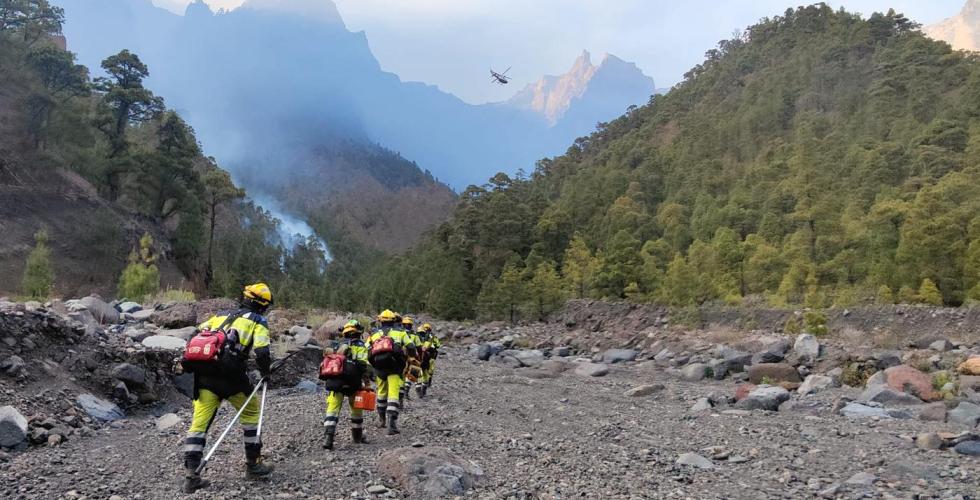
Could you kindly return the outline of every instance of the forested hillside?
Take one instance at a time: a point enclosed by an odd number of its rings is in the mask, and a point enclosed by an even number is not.
[[[427,309],[447,317],[539,317],[570,296],[655,301],[680,306],[711,302],[826,306],[878,302],[920,302],[959,305],[980,298],[980,63],[975,55],[952,51],[947,44],[925,38],[914,23],[894,12],[862,17],[815,4],[763,21],[717,47],[672,90],[576,141],[565,155],[541,161],[530,175],[497,175],[488,184],[467,188],[454,216],[409,256],[391,261],[365,280],[364,303],[393,303],[408,309]]]
[[[45,0],[20,2],[0,2],[0,226],[3,232],[0,294],[28,294],[40,299],[48,295],[101,293],[111,297],[124,292],[116,286],[124,267],[135,262],[143,270],[154,270],[154,285],[221,294],[237,293],[242,282],[260,277],[278,283],[286,281],[282,263],[301,258],[305,254],[289,255],[278,236],[277,221],[245,199],[228,174],[201,151],[192,129],[143,83],[151,70],[135,54],[125,50],[106,58],[101,65],[107,76],[91,80],[89,69],[77,63],[60,35],[65,14]],[[134,252],[145,234],[151,237],[143,257]],[[25,275],[25,266],[44,271]]]

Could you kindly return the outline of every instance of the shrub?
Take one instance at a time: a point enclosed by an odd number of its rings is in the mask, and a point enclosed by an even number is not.
[[[784,332],[788,335],[797,335],[802,332],[802,328],[798,319],[796,315],[794,314],[789,317],[784,326]]]
[[[828,334],[827,319],[824,313],[817,311],[807,311],[804,315],[804,327],[805,331],[816,336],[824,336]]]
[[[158,293],[160,286],[159,270],[155,264],[156,257],[152,255],[152,237],[146,233],[140,240],[140,248],[138,252],[134,249],[129,258],[129,264],[123,271],[118,284],[118,294],[120,298],[141,301]]]
[[[843,369],[840,379],[842,384],[852,387],[863,387],[866,383],[868,379],[877,370],[870,366],[866,366],[856,363],[852,363]]]
[[[36,246],[29,254],[26,261],[22,285],[24,294],[32,299],[43,300],[48,298],[53,284],[54,276],[50,256],[51,252],[48,246],[48,234],[43,228],[34,235]]]
[[[943,305],[943,298],[937,286],[931,279],[925,278],[921,284],[918,293],[918,301],[922,303],[935,306],[939,306]]]

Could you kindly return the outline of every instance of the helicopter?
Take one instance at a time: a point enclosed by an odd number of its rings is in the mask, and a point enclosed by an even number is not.
[[[496,83],[501,85],[505,85],[509,83],[510,79],[511,78],[505,75],[512,68],[508,67],[504,72],[500,73],[495,72],[491,67],[490,73],[492,78],[490,82]]]

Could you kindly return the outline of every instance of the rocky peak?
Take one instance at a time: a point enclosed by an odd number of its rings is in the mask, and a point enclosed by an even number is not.
[[[284,13],[299,15],[309,19],[327,23],[343,25],[343,20],[333,0],[246,0],[240,8],[246,9],[276,11]]]
[[[609,54],[604,54],[599,64],[594,66],[590,53],[584,49],[568,72],[558,76],[546,75],[536,82],[528,85],[505,104],[510,106],[534,112],[543,116],[552,126],[561,120],[576,101],[584,96],[599,75],[604,80],[638,80],[649,81],[651,94],[653,90],[653,81],[644,75],[636,65]]]
[[[930,37],[950,43],[955,49],[968,50],[980,50],[980,11],[980,0],[968,0],[958,15],[946,19],[936,24],[925,27],[923,31]]]

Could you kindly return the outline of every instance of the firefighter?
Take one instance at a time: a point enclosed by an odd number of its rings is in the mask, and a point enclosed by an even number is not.
[[[404,316],[401,320],[402,329],[403,329],[418,349],[422,344],[421,338],[414,328],[414,320],[409,316]],[[406,403],[409,398],[411,389],[416,384],[412,380],[406,377],[401,389],[400,394],[402,409],[404,412]],[[421,372],[416,363],[410,363],[406,370],[412,370],[420,376]],[[420,361],[419,358],[414,361]]]
[[[422,375],[416,388],[416,392],[420,397],[424,397],[432,383],[432,379],[435,368],[435,361],[439,354],[439,350],[442,346],[440,339],[436,337],[430,324],[426,323],[419,328],[419,336],[421,340],[420,357],[421,361]]]
[[[403,373],[408,361],[416,356],[416,346],[404,330],[400,327],[398,314],[390,310],[385,310],[379,314],[377,319],[380,324],[379,328],[368,339],[369,362],[377,375],[377,407],[380,428],[387,428],[387,435],[395,435],[400,433],[397,424],[400,408],[400,390],[403,383]]]
[[[265,381],[268,382],[271,369],[270,337],[267,321],[263,315],[273,301],[271,290],[265,283],[259,283],[245,287],[241,302],[241,307],[238,311],[219,314],[198,326],[198,330],[223,331],[227,333],[224,347],[226,355],[221,357],[220,367],[208,368],[184,363],[184,369],[194,373],[194,393],[192,422],[186,436],[184,448],[184,464],[186,471],[183,489],[187,494],[208,486],[209,482],[202,479],[197,470],[201,463],[206,442],[206,435],[222,402],[227,401],[237,410],[241,409],[253,387],[248,378],[246,363],[250,352],[254,351],[256,363]],[[258,399],[252,398],[242,412],[239,422],[243,430],[246,479],[261,479],[270,475],[274,468],[262,462],[260,437],[257,433],[260,409]]]
[[[352,441],[357,444],[368,444],[363,431],[364,411],[354,407],[354,398],[355,392],[363,387],[365,379],[369,371],[368,356],[368,350],[362,338],[364,327],[358,320],[354,319],[346,323],[341,330],[342,337],[332,343],[333,353],[344,355],[348,361],[344,376],[338,378],[325,380],[325,384],[329,392],[326,398],[326,416],[324,421],[325,435],[324,449],[333,450],[336,430],[344,400],[347,397],[350,407],[350,416]]]

